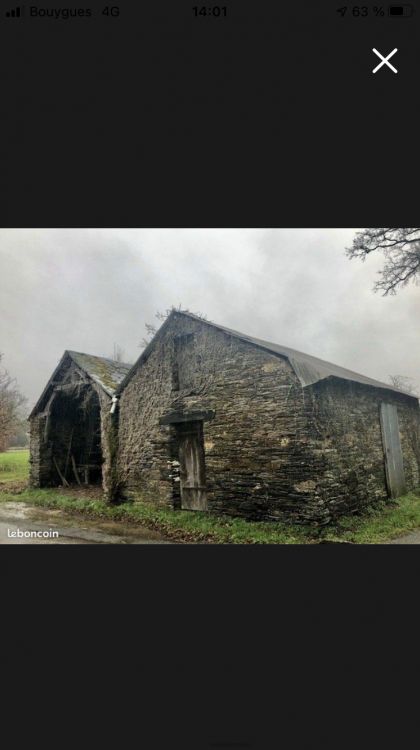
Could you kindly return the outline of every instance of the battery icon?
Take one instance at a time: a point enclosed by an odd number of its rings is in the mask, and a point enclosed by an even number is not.
[[[398,17],[409,17],[413,15],[414,9],[412,5],[406,4],[401,5],[392,5],[388,6],[388,12],[389,16]]]

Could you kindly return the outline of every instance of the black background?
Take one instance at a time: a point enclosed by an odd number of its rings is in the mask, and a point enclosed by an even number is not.
[[[412,226],[418,213],[418,143],[419,13],[411,19],[339,17],[335,9],[343,3],[227,0],[227,18],[194,18],[191,2],[120,3],[121,16],[62,21],[39,19],[0,19],[0,209],[2,226]],[[204,748],[242,742],[256,748],[373,747],[388,739],[404,748],[418,739],[419,552],[414,548],[325,545],[301,548],[268,548],[171,545],[167,547],[9,547],[0,549],[4,671],[13,747],[41,738],[43,744],[97,745],[104,738],[118,746]],[[372,46],[387,54],[396,46],[397,76],[387,69],[371,74],[377,61]],[[76,7],[60,3],[41,7]]]
[[[419,36],[420,13],[407,20],[370,15],[366,18],[342,17],[336,11],[340,1],[282,3],[266,1],[227,0],[227,18],[193,17],[193,2],[166,0],[149,4],[120,2],[121,15],[116,19],[99,14],[105,3],[90,4],[96,15],[90,18],[58,20],[27,17],[22,20],[2,18],[0,25],[1,208],[7,225],[58,226],[341,226],[395,225],[411,225],[418,204],[417,193],[410,183],[417,169],[419,143],[416,94],[420,69]],[[371,47],[386,54],[398,46],[393,62],[400,72],[396,75],[385,67],[374,76],[371,71],[379,61]],[[61,1],[53,7],[70,7]]]

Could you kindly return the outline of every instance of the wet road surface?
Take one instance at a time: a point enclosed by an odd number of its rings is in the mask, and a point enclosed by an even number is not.
[[[395,539],[390,542],[390,544],[405,544],[403,545],[409,544],[420,545],[420,530],[416,530],[408,533]]]
[[[136,525],[132,525],[111,521],[90,520],[83,517],[65,513],[64,511],[34,507],[22,502],[0,503],[0,544],[164,544],[173,543],[158,532]],[[33,535],[28,537],[28,531]]]

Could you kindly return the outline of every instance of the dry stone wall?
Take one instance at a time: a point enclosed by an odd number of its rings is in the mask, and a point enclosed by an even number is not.
[[[177,505],[177,488],[173,483],[168,462],[176,457],[173,428],[159,426],[159,418],[170,412],[214,411],[214,418],[204,423],[204,440],[209,510],[262,519],[285,518],[292,520],[324,519],[323,499],[317,488],[325,470],[325,458],[320,451],[314,451],[318,438],[312,424],[313,411],[297,378],[287,361],[200,322],[177,315],[158,339],[149,356],[125,388],[120,399],[118,469],[120,485],[127,497],[137,492],[145,499],[173,507]]]
[[[419,439],[420,422],[418,401],[397,393],[360,385],[354,382],[329,379],[321,382],[308,389],[308,397],[313,396],[314,423],[317,427],[320,441],[318,448],[325,458],[327,467],[319,487],[329,517],[335,517],[343,513],[355,512],[376,501],[388,500],[380,419],[380,402],[396,404],[397,408],[407,490],[418,488],[420,484],[419,468],[420,462]]]
[[[30,446],[29,469],[29,482],[30,486],[35,488],[45,486],[48,484],[51,471],[51,464],[52,460],[50,446],[45,445],[44,436],[46,417],[42,414],[36,414],[30,421]]]
[[[57,375],[58,386],[79,382],[84,389],[94,389],[99,399],[103,488],[108,501],[140,497],[155,504],[180,508],[180,488],[172,462],[178,459],[178,431],[169,424],[159,424],[172,414],[205,414],[203,427],[208,511],[262,520],[279,519],[288,521],[326,523],[344,513],[357,512],[368,504],[388,498],[379,412],[381,401],[397,405],[407,490],[420,486],[419,402],[401,394],[332,378],[303,389],[287,360],[221,331],[199,320],[174,314],[164,326],[120,396],[117,411],[110,415],[111,399],[72,363]],[[47,394],[43,410],[31,419],[30,484],[36,487],[59,483],[53,466],[49,420],[54,412],[47,406],[51,394]],[[63,421],[63,445],[67,445],[69,425]],[[59,424],[54,436],[56,447],[60,440]]]

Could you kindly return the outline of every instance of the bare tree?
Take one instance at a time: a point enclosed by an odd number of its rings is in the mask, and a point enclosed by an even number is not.
[[[380,273],[380,278],[374,286],[374,290],[383,292],[384,296],[396,293],[398,289],[405,286],[411,281],[418,283],[420,275],[420,228],[366,228],[356,234],[351,247],[346,249],[346,253],[350,259],[358,258],[364,261],[371,252],[380,251],[385,255],[385,264]]]
[[[0,352],[0,451],[6,450],[9,445],[10,440],[16,431],[22,424],[26,416],[24,413],[24,407],[26,403],[26,399],[20,392],[17,387],[16,380],[12,378],[6,370],[1,365],[1,361],[3,356]]]
[[[163,323],[167,319],[171,313],[175,311],[182,312],[189,312],[199,318],[203,320],[207,319],[206,315],[199,312],[192,313],[187,309],[183,309],[180,303],[177,307],[173,306],[165,310],[164,312],[158,311],[154,314],[156,319]],[[154,336],[157,332],[158,328],[155,324],[145,323],[146,332],[146,336],[142,339],[139,345],[142,349],[146,348]]]
[[[118,345],[118,344],[114,343],[113,348],[113,353],[111,357],[109,358],[117,362],[123,362],[125,361],[124,356],[125,356],[125,352],[123,348]]]
[[[393,387],[406,392],[415,396],[419,396],[418,388],[411,378],[405,376],[399,375],[389,375],[389,382]]]
[[[157,328],[154,324],[145,323],[146,332],[146,336],[143,337],[139,345],[142,349],[146,348],[156,333],[157,332]]]
[[[29,446],[29,430],[28,426],[27,415],[20,420],[20,421],[10,438],[8,442],[8,447],[11,448],[17,447],[18,448],[25,448]]]

